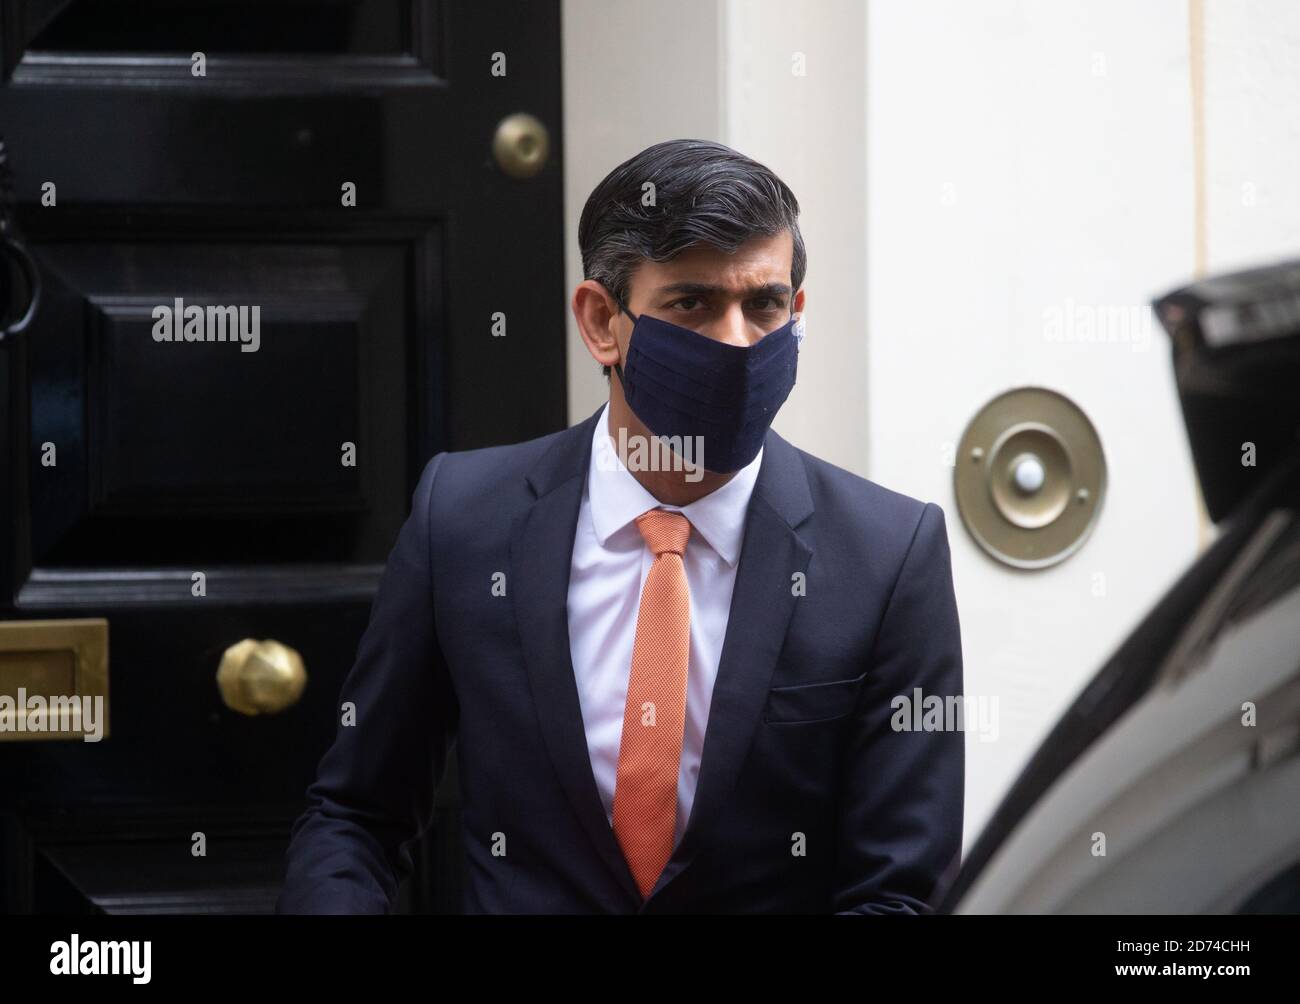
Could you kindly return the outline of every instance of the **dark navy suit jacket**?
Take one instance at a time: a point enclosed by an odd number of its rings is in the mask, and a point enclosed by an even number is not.
[[[751,501],[691,815],[684,835],[649,898],[642,900],[604,812],[591,768],[570,654],[566,606],[571,554],[597,413],[576,427],[516,445],[438,454],[425,469],[377,590],[370,621],[339,701],[355,702],[356,724],[340,726],[308,792],[308,809],[294,824],[278,912],[384,913],[411,864],[409,843],[431,822],[434,792],[456,741],[465,856],[464,908],[467,913],[928,913],[938,885],[961,853],[965,745],[960,731],[900,731],[891,726],[894,698],[962,693],[962,653],[943,511],[816,459],[770,431]]]

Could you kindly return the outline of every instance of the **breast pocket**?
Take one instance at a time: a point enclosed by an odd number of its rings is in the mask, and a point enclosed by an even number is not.
[[[833,721],[850,715],[854,710],[866,672],[854,678],[800,685],[775,687],[770,689],[763,714],[763,722],[775,725],[809,724]]]

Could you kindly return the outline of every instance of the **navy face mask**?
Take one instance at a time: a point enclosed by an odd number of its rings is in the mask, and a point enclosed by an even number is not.
[[[727,344],[645,313],[635,318],[620,301],[620,309],[635,321],[629,344],[626,369],[615,363],[627,403],[639,420],[657,437],[690,437],[701,449],[694,455],[708,472],[730,473],[743,468],[757,456],[772,421],[795,384],[802,319],[793,318],[749,347]]]

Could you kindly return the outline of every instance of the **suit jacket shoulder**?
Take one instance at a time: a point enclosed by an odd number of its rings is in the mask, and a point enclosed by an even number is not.
[[[833,528],[839,539],[838,546],[852,550],[862,559],[869,550],[877,563],[885,556],[896,566],[901,563],[920,528],[928,510],[940,529],[945,529],[945,515],[941,506],[889,488],[877,482],[858,475],[798,448],[793,448],[804,465],[819,525]]]
[[[563,438],[572,437],[579,425],[516,443],[441,453],[437,490],[438,504],[449,512],[488,502],[502,492],[518,488],[522,484],[524,475]]]

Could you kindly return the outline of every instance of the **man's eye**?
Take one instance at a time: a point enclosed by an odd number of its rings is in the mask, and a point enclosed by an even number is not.
[[[692,305],[700,304],[700,298],[696,297],[685,297],[674,302],[673,307],[683,307],[681,308],[688,310],[692,309]]]
[[[756,309],[762,311],[766,311],[779,309],[782,305],[782,301],[776,297],[768,296],[764,296],[752,301]]]

